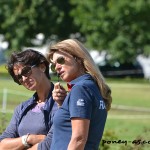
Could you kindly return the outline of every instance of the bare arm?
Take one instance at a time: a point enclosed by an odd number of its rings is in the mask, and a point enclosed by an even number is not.
[[[27,149],[29,150],[37,150],[38,148],[38,144],[36,144],[30,148]]]
[[[0,143],[0,150],[22,150],[26,147],[22,144],[22,140],[20,136],[19,138],[9,138],[3,139]]]
[[[44,140],[46,136],[47,135],[38,135],[30,134],[27,140],[27,143],[31,145],[34,145]]]
[[[39,143],[44,140],[46,136],[44,135],[35,135],[31,134],[31,136],[30,134],[27,140],[27,143],[34,146],[32,146],[32,147],[27,150],[37,150],[38,148],[38,143]]]
[[[72,136],[70,142],[68,146],[68,150],[84,150],[85,145],[87,140],[89,128],[90,120],[78,118],[73,118],[75,119],[71,119],[72,127]]]
[[[0,143],[0,150],[7,150],[5,149],[10,150],[22,150],[26,147],[22,144],[22,137],[17,137],[19,138],[7,138],[3,139]],[[45,137],[45,135],[35,135],[31,134],[27,139],[27,143],[31,145],[34,145],[42,141]]]

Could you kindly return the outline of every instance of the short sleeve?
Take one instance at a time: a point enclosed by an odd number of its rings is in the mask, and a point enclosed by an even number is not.
[[[90,90],[86,87],[82,85],[77,85],[73,87],[70,94],[69,104],[70,118],[78,117],[79,118],[88,119],[90,120],[92,112],[92,102],[94,97],[91,95],[93,95]]]

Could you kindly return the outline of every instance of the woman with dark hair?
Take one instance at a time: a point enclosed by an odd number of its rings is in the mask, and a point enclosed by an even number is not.
[[[7,68],[9,73],[15,82],[23,86],[27,89],[31,91],[35,91],[33,96],[16,107],[15,111],[9,124],[6,129],[0,137],[0,150],[4,150],[5,149],[10,150],[14,149],[21,150],[26,149],[30,149],[35,150],[33,149],[45,150],[49,149],[51,142],[51,134],[52,134],[51,130],[52,122],[54,114],[57,109],[57,105],[52,98],[52,91],[54,86],[52,82],[50,82],[49,67],[49,63],[45,57],[40,53],[31,49],[28,49],[22,52],[16,52],[12,53],[9,60],[7,64]]]

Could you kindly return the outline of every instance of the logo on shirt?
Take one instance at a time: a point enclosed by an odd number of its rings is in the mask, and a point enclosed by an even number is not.
[[[77,102],[77,106],[85,106],[85,104],[84,99],[78,99]]]
[[[105,104],[103,100],[100,100],[99,109],[106,109]]]

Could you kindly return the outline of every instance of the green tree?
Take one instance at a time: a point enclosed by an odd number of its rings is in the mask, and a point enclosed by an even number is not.
[[[150,54],[150,30],[149,25],[150,19],[149,15],[150,11],[150,0],[132,0],[134,1],[126,0],[122,1],[118,0],[97,0],[93,1],[89,0],[38,0],[1,0],[0,3],[0,34],[3,33],[7,41],[9,41],[9,49],[15,50],[20,49],[24,46],[32,46],[32,39],[39,33],[43,33],[45,36],[45,43],[47,39],[52,40],[61,40],[67,38],[69,38],[72,33],[79,33],[75,35],[83,42],[86,42],[86,44],[89,48],[101,50],[105,49],[112,55],[114,60],[118,60],[122,62],[129,62],[133,61],[137,54],[141,53]]]
[[[45,40],[50,39],[56,39],[54,40],[68,38],[70,33],[76,32],[76,28],[72,23],[73,17],[72,19],[69,15],[70,10],[73,7],[69,4],[69,0],[15,0],[2,0],[0,3],[0,18],[1,22],[0,27],[0,33],[4,34],[5,37],[8,42],[9,40],[9,48],[14,50],[23,48],[21,47],[24,46],[30,46],[34,43],[32,43],[32,39],[39,33],[43,33],[45,36]]]
[[[101,50],[105,49],[109,51],[109,53],[113,55],[113,59],[118,60],[121,62],[132,62],[139,53],[150,54],[150,30],[149,26],[150,18],[149,16],[150,12],[150,0],[131,0],[133,1],[127,0],[97,0],[93,1],[89,0],[84,1],[78,0],[70,0],[75,7],[71,13],[74,18],[75,25],[79,26],[81,31],[86,38],[86,42],[89,46],[89,47]]]

